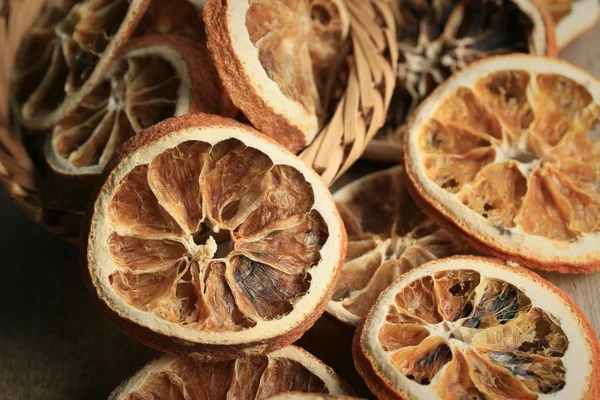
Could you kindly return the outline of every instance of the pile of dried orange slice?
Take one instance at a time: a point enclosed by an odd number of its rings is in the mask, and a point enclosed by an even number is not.
[[[479,0],[370,0],[372,9],[355,0],[48,0],[21,46],[14,67],[10,97],[13,120],[39,170],[46,206],[84,214],[81,247],[85,281],[100,310],[119,328],[142,343],[167,353],[138,371],[111,394],[111,399],[350,399],[356,396],[389,399],[600,399],[600,341],[584,314],[565,293],[526,268],[581,274],[600,272],[600,80],[552,56],[576,34],[572,20],[589,9],[590,22],[597,18],[596,1]],[[343,93],[349,71],[339,65],[368,51],[349,55],[348,48],[358,35],[371,35],[375,44],[394,40],[360,26],[361,12],[369,9],[369,20],[395,15],[398,62],[396,86],[386,124],[365,152],[367,157],[403,164],[380,169],[357,180],[352,172],[334,195],[318,174],[295,155],[311,143],[332,117],[338,101],[358,102],[351,92]],[[338,331],[355,367],[344,365],[336,372],[293,342],[334,340]],[[346,360],[337,344],[303,342],[325,360]],[[318,319],[329,321],[327,334],[311,328]],[[347,108],[344,121],[364,121]],[[377,60],[362,60],[377,72]]]

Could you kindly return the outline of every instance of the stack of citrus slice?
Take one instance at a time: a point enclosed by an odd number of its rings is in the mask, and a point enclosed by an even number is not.
[[[554,27],[548,13],[527,0],[452,1],[448,0],[373,0],[367,8],[357,0],[208,0],[201,15],[197,0],[62,0],[48,3],[20,50],[14,73],[12,100],[16,121],[37,137],[27,142],[34,157],[43,141],[44,202],[53,209],[81,212],[91,196],[83,228],[84,277],[97,304],[113,323],[139,341],[169,354],[147,365],[113,392],[111,399],[195,398],[350,399],[352,392],[329,367],[293,344],[328,310],[331,322],[351,333],[333,345],[304,346],[331,351],[350,366],[350,336],[356,329],[352,351],[356,368],[376,397],[406,399],[594,399],[600,397],[600,343],[581,311],[557,288],[515,265],[573,273],[600,271],[600,81],[559,60],[515,53],[556,54]],[[392,88],[386,84],[386,98],[369,98],[368,74],[379,75],[377,82],[395,80],[375,59],[347,62],[370,53],[396,60],[392,30],[373,32],[360,24],[362,11],[392,27],[391,6],[395,8],[398,27],[398,86],[387,127],[371,148],[378,159],[400,160],[400,145],[404,144],[404,165],[371,174],[347,185],[334,195],[315,171],[293,154],[308,146],[336,109],[348,136],[379,117],[372,105],[391,101]],[[497,256],[504,261],[456,255],[476,252]],[[332,337],[313,331],[305,341]],[[227,117],[248,121],[262,132]],[[340,90],[342,80],[357,90]],[[373,42],[378,51],[363,48]],[[87,182],[99,184],[93,192]]]
[[[188,358],[165,356],[148,364],[113,392],[109,398],[111,400],[179,399],[260,399],[275,398],[342,399],[351,394],[351,390],[337,377],[333,371],[308,353],[294,346],[289,346],[267,355],[247,357],[231,361],[211,363],[204,363]],[[290,391],[297,393],[289,397],[282,394]],[[304,397],[302,393],[314,393],[313,397]]]

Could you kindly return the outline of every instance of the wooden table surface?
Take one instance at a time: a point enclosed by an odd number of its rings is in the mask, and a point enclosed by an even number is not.
[[[43,399],[49,400],[104,399],[125,378],[158,354],[154,351],[142,346],[113,328],[95,309],[83,284],[77,260],[78,252],[76,248],[52,236],[22,216],[3,191],[0,194],[0,252],[2,259],[0,286],[0,400]],[[600,274],[589,276],[567,276],[556,274],[542,274],[570,294],[592,322],[596,331],[600,333]],[[566,49],[561,56],[600,77],[600,26],[596,26]],[[359,176],[378,167],[373,164],[360,163],[350,171],[351,177]]]

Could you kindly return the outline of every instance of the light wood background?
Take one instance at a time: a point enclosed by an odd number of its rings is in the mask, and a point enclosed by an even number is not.
[[[158,354],[153,350],[149,349],[126,337],[106,322],[93,305],[81,279],[77,249],[53,237],[21,215],[4,192],[0,190],[0,253],[1,257],[0,278],[0,400],[42,399],[47,400],[106,399],[109,393],[123,380]],[[543,274],[572,296],[591,321],[596,331],[600,333],[600,274],[589,276],[564,276],[556,274]],[[600,77],[600,25],[580,38],[560,55]],[[349,338],[336,337],[336,325],[322,319],[321,324],[329,335],[324,340],[313,331],[304,340],[308,348],[320,341],[346,349],[349,345]],[[344,180],[362,175],[382,166],[369,163],[358,163]],[[347,353],[336,359],[344,364],[343,368],[352,366]],[[352,375],[347,375],[350,384],[356,384]],[[337,360],[328,359],[332,364]]]

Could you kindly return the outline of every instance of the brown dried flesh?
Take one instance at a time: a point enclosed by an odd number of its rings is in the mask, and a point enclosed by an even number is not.
[[[456,195],[461,202],[495,225],[502,232],[509,234],[511,229],[517,228],[527,233],[561,241],[571,241],[584,234],[600,232],[600,114],[600,107],[592,101],[592,96],[585,87],[563,76],[551,74],[533,74],[517,70],[507,70],[493,73],[477,81],[472,88],[460,87],[443,100],[419,134],[419,145],[425,169],[429,177],[445,190]]]
[[[453,73],[482,58],[495,55],[519,52],[536,54],[536,50],[532,48],[531,37],[534,28],[532,20],[511,0],[460,1],[456,0],[393,0],[398,28],[399,62],[396,89],[389,109],[387,126],[377,135],[376,140],[389,140],[400,147],[408,117],[427,96]]]
[[[105,165],[122,143],[132,136],[162,120],[175,116],[181,83],[171,63],[158,54],[143,55],[139,54],[118,59],[112,66],[104,80],[92,91],[71,114],[54,127],[52,144],[55,153],[63,159],[72,168],[92,167]]]
[[[347,199],[336,203],[348,235],[348,250],[344,266],[334,292],[332,301],[341,302],[342,306],[358,320],[366,315],[381,292],[401,274],[429,261],[467,252],[467,246],[459,239],[438,226],[422,213],[409,195],[404,186],[401,168],[395,168],[367,178],[358,190]]]
[[[320,393],[329,393],[325,383],[300,363],[290,359],[267,356],[256,356],[226,362],[202,363],[191,359],[181,358],[177,360],[162,371],[156,371],[147,376],[139,389],[123,398],[130,400],[155,399],[222,399],[226,398],[239,399],[263,399],[276,394],[289,391]]]
[[[405,287],[398,293],[389,309],[386,321],[378,333],[379,339],[391,362],[399,372],[421,385],[428,385],[442,399],[483,398],[507,398],[536,399],[538,395],[559,392],[565,385],[565,370],[562,359],[568,347],[568,339],[551,315],[531,305],[530,299],[520,290],[508,282],[490,278],[482,279],[478,272],[471,270],[450,270],[422,278]]]
[[[257,47],[259,60],[270,79],[276,82],[285,96],[301,104],[309,113],[317,115],[322,122],[327,105],[324,101],[328,94],[324,92],[330,80],[335,79],[331,74],[330,67],[335,59],[339,58],[345,43],[347,31],[343,25],[340,12],[346,12],[338,8],[338,4],[332,0],[296,0],[283,2],[263,0],[249,0],[250,6],[246,16],[246,27],[249,33],[251,42]]]
[[[109,208],[109,217],[115,232],[108,238],[111,255],[116,269],[110,278],[114,290],[134,308],[152,313],[162,319],[192,329],[210,331],[236,331],[287,315],[300,298],[309,290],[311,283],[310,269],[321,260],[320,251],[328,237],[328,230],[320,214],[312,208],[314,200],[312,189],[301,174],[289,166],[274,165],[268,156],[234,139],[228,139],[213,146],[200,142],[185,142],[155,158],[151,164],[136,167],[122,180]]]
[[[15,102],[24,120],[32,120],[55,111],[61,106],[67,97],[79,91],[91,76],[122,24],[129,23],[125,20],[131,7],[129,0],[91,0],[79,1],[65,0],[48,6],[34,25],[22,44],[15,62],[14,72]]]

